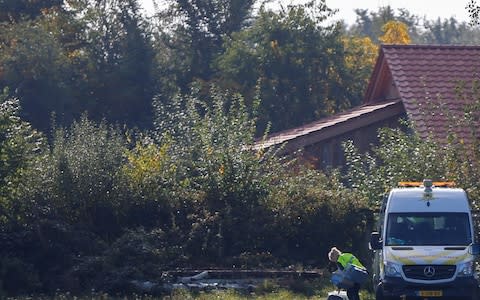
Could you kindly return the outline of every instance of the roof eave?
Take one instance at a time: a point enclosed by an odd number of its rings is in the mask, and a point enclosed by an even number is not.
[[[387,106],[334,124],[305,134],[299,135],[290,139],[278,143],[270,141],[271,142],[258,142],[253,148],[258,150],[268,148],[274,146],[285,145],[282,152],[287,153],[291,153],[303,148],[306,146],[318,143],[329,139],[358,129],[387,119],[398,115],[399,116],[405,113],[405,109],[401,100],[393,101]]]

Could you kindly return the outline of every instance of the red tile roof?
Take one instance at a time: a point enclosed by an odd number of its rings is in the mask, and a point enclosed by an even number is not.
[[[376,89],[382,88],[379,82],[383,78],[378,74],[384,74],[383,69],[387,68],[404,104],[408,116],[415,123],[415,127],[418,133],[425,137],[431,132],[435,138],[442,140],[446,138],[450,117],[461,117],[466,103],[472,103],[472,82],[479,79],[480,69],[480,46],[426,45],[383,45],[365,97],[366,102],[375,102]],[[455,127],[455,132],[463,139],[469,139],[469,125],[478,127],[479,124],[463,124]],[[458,93],[460,85],[464,86],[463,95]]]
[[[257,142],[254,148],[266,148],[286,142],[290,145],[291,150],[315,143],[367,125],[364,120],[368,120],[369,124],[389,118],[406,111],[407,115],[414,123],[419,134],[425,137],[432,133],[434,137],[442,141],[446,138],[449,120],[454,115],[457,119],[462,115],[465,103],[471,103],[472,95],[472,81],[479,80],[480,68],[480,46],[424,45],[382,45],[364,100],[364,105],[342,113],[296,128],[272,134],[264,141]],[[480,128],[478,123],[468,125],[454,126],[455,131],[464,141],[468,142],[471,128]],[[393,83],[399,95],[389,100],[388,90]],[[464,96],[457,94],[459,83],[464,83]]]

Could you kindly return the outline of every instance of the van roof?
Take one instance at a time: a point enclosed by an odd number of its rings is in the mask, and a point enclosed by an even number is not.
[[[388,212],[470,212],[470,207],[469,202],[466,194],[464,190],[459,188],[453,188],[433,187],[431,197],[425,197],[425,189],[422,187],[414,187],[412,188],[395,188],[391,190],[386,208]]]

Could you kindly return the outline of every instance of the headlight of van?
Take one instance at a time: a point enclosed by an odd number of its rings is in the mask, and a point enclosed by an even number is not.
[[[458,271],[457,273],[459,277],[472,276],[473,276],[474,272],[474,265],[473,261],[469,261],[458,265]]]
[[[394,263],[390,262],[386,262],[385,265],[385,276],[394,277],[401,277],[401,265]]]

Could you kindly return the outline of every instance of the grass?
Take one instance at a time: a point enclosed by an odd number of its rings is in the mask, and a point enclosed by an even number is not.
[[[143,295],[137,294],[126,296],[113,296],[101,293],[92,293],[91,295],[77,296],[66,293],[59,293],[53,296],[27,296],[12,298],[5,298],[11,300],[106,300],[155,300],[159,299],[166,300],[213,300],[217,299],[226,300],[320,300],[326,300],[329,292],[336,290],[334,286],[326,279],[319,279],[315,280],[293,280],[288,283],[288,288],[284,287],[284,282],[281,287],[275,280],[266,280],[254,290],[249,292],[242,292],[234,290],[191,291],[184,289],[177,289],[173,291],[168,295],[161,296]],[[360,294],[361,300],[375,300],[374,295],[365,290],[361,290]]]
[[[84,296],[78,297],[66,294],[62,295],[57,295],[52,297],[38,296],[30,296],[11,298],[5,298],[11,300],[92,300],[160,300],[212,300],[216,299],[227,300],[309,300],[327,300],[328,291],[317,295],[305,295],[300,293],[296,293],[288,290],[279,290],[271,293],[261,294],[252,293],[248,294],[239,293],[234,290],[202,292],[194,293],[183,290],[178,290],[167,296],[159,297],[144,295],[135,295],[120,297],[113,297],[105,294],[92,296]],[[365,291],[361,291],[360,296],[362,300],[373,300],[375,299],[373,295]]]
[[[232,300],[248,300],[252,299],[259,300],[326,300],[329,292],[333,290],[331,289],[320,292],[318,295],[307,295],[286,290],[281,290],[264,294],[260,294],[252,293],[248,295],[243,294],[233,291],[219,291],[199,294],[194,296],[189,293],[179,292],[165,298],[163,299],[174,300],[209,300],[213,299]],[[362,300],[373,300],[375,299],[373,295],[365,291],[361,291],[360,296]]]

